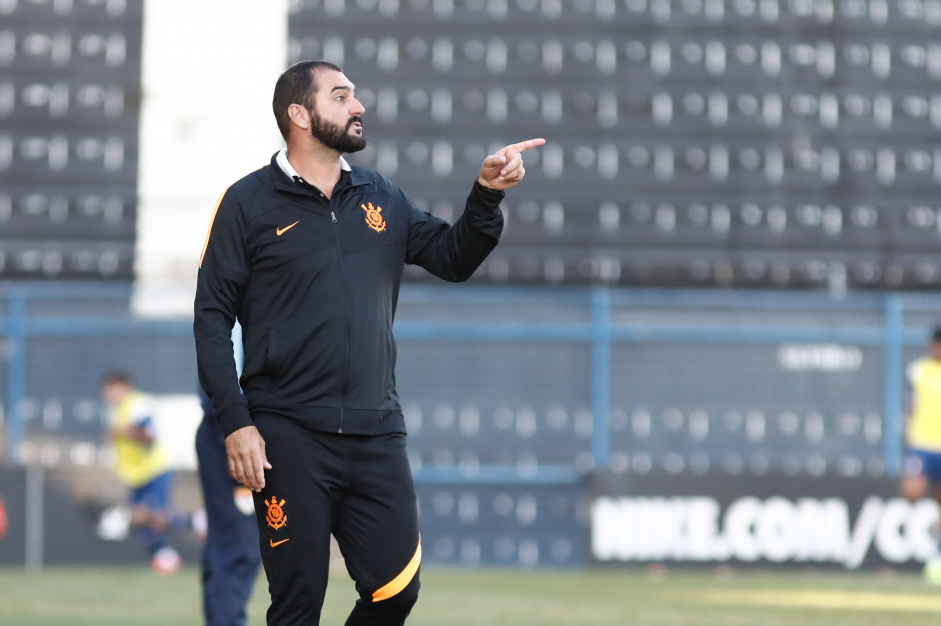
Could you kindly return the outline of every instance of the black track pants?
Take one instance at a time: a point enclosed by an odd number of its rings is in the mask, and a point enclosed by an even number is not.
[[[394,626],[403,624],[417,598],[420,583],[418,573],[421,557],[417,520],[416,493],[406,454],[406,435],[390,434],[371,437],[333,434],[308,430],[285,418],[257,413],[253,419],[266,443],[266,455],[273,468],[265,473],[266,487],[254,496],[262,553],[272,603],[267,614],[268,626],[313,626],[318,625],[328,577],[331,531],[337,540],[360,597],[346,622],[347,626]]]

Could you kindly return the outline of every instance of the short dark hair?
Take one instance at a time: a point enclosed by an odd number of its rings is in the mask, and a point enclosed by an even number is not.
[[[288,139],[290,127],[290,119],[288,113],[288,109],[291,104],[297,104],[303,106],[310,111],[314,109],[314,97],[317,91],[315,76],[317,72],[328,69],[342,73],[341,67],[333,63],[323,60],[309,60],[296,63],[288,68],[279,78],[276,83],[272,103],[273,110],[280,132],[284,139]]]
[[[132,386],[133,382],[132,378],[129,373],[122,371],[113,371],[105,374],[102,378],[102,385],[115,384],[122,384]]]
[[[932,334],[932,338],[933,342],[941,342],[941,325],[937,325],[933,330]]]

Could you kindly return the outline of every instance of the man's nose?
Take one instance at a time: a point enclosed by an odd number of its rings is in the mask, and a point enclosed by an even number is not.
[[[365,113],[365,109],[362,104],[358,99],[354,98],[353,97],[354,105],[351,111],[352,115],[360,116]]]

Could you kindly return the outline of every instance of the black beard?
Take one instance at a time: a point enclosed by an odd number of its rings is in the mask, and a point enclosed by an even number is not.
[[[311,111],[311,135],[326,147],[342,153],[353,153],[363,150],[367,143],[364,135],[355,136],[348,133],[353,123],[360,121],[359,116],[349,119],[345,129],[321,118],[316,111]]]

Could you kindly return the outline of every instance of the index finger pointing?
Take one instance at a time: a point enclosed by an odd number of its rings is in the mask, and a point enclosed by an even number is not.
[[[547,141],[543,138],[535,138],[507,146],[509,151],[522,152],[532,148],[544,145]]]

